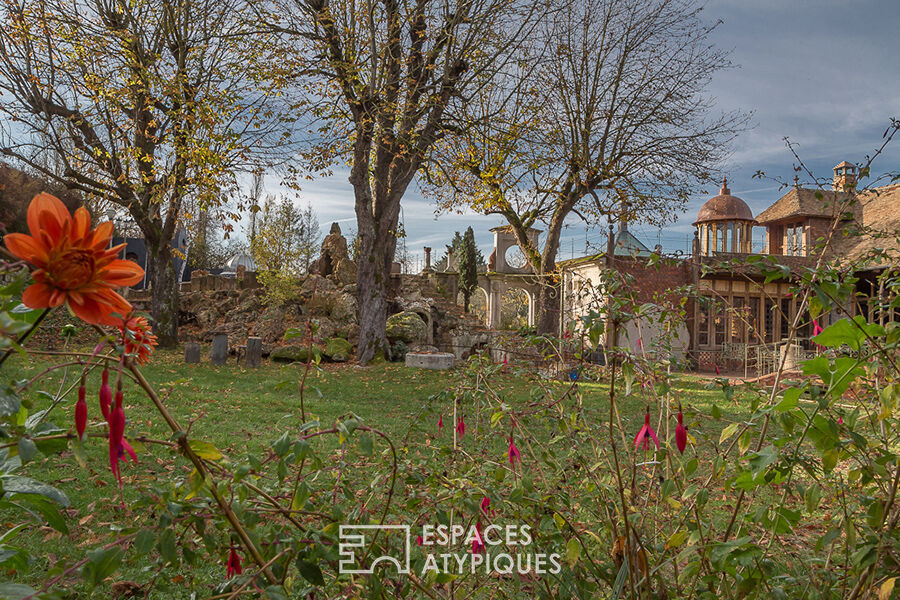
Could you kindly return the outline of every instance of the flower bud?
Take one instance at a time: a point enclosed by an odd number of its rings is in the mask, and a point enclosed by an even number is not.
[[[86,389],[82,378],[82,383],[78,389],[78,399],[75,406],[75,425],[79,441],[83,441],[86,428],[87,418]]]
[[[115,406],[111,411],[108,423],[109,431],[109,455],[110,467],[118,482],[120,489],[122,484],[118,466],[118,462],[122,447],[122,441],[124,433],[125,421],[124,411],[122,405],[122,390],[118,389],[116,393],[116,401]]]

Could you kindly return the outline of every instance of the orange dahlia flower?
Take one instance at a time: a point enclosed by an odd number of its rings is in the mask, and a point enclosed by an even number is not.
[[[157,343],[157,337],[151,333],[151,328],[145,317],[134,316],[126,319],[124,323],[119,325],[124,340],[125,350],[126,354],[133,357],[137,363],[142,365],[147,363],[152,352]]]
[[[123,316],[131,312],[131,305],[113,289],[142,281],[144,270],[134,262],[118,259],[117,255],[124,245],[108,248],[113,230],[112,222],[102,223],[92,230],[90,226],[90,215],[84,207],[77,208],[73,218],[60,200],[50,194],[42,193],[35,196],[28,208],[27,219],[30,235],[13,233],[5,236],[4,241],[9,251],[17,257],[28,262],[36,268],[32,275],[35,282],[24,291],[22,301],[26,306],[35,309],[56,307],[66,302],[74,314],[88,323],[114,325],[122,320],[113,318],[113,312]]]

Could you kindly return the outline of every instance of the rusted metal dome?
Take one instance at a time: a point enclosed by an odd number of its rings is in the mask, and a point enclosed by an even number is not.
[[[723,182],[719,194],[706,202],[700,209],[694,225],[707,222],[728,221],[749,221],[754,222],[752,211],[742,199],[731,195],[727,183],[727,179],[723,177]]]

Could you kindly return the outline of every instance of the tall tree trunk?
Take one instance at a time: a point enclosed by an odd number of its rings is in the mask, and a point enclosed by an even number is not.
[[[390,349],[386,334],[387,304],[388,290],[396,240],[394,235],[374,235],[362,234],[364,228],[360,227],[359,243],[360,249],[357,271],[357,295],[359,302],[359,337],[357,358],[361,364],[367,363],[379,354],[386,358],[390,357]]]
[[[537,333],[541,335],[545,334],[555,336],[559,335],[559,320],[560,316],[559,295],[559,285],[555,278],[546,275],[541,283],[537,297],[536,316],[536,325]]]
[[[158,339],[160,347],[172,348],[176,346],[178,341],[177,331],[178,319],[178,277],[172,257],[168,241],[160,241],[152,242],[147,238],[148,264],[148,275],[147,279],[151,292],[151,312],[153,319],[153,330]]]

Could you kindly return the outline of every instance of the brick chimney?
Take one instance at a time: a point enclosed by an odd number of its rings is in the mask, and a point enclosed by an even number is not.
[[[833,190],[841,192],[849,192],[856,188],[857,180],[856,166],[844,160],[833,168],[834,175],[833,184]]]

